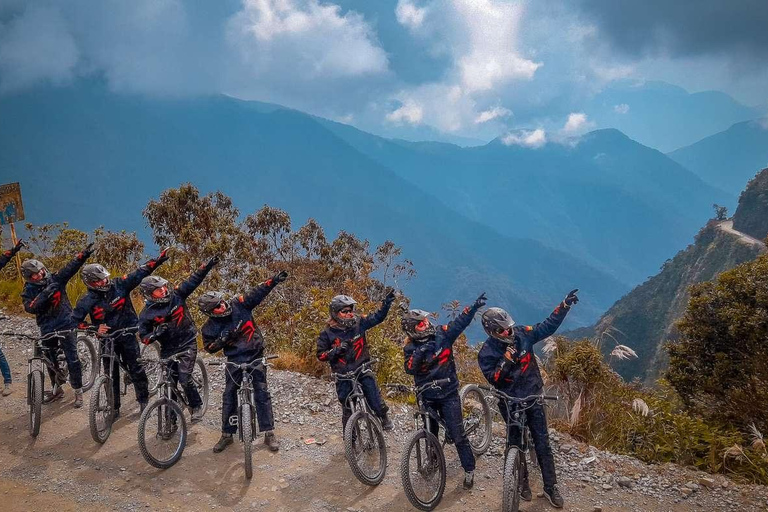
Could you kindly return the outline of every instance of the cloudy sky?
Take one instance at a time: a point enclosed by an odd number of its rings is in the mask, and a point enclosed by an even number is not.
[[[66,87],[82,79],[100,79],[116,92],[169,96],[223,93],[242,98],[273,102],[351,124],[373,132],[389,134],[427,128],[457,136],[487,140],[507,131],[508,142],[536,146],[553,134],[576,134],[596,126],[581,110],[593,95],[618,83],[662,80],[693,91],[721,90],[747,105],[768,105],[768,0],[575,0],[569,1],[441,0],[0,0],[0,94],[9,94],[46,84]],[[630,108],[626,105],[614,105],[617,114]]]

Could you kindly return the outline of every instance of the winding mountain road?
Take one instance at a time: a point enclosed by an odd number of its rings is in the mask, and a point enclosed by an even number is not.
[[[725,232],[736,236],[739,241],[745,244],[759,247],[763,251],[767,250],[764,242],[748,235],[733,228],[733,220],[729,219],[718,223],[718,228]]]

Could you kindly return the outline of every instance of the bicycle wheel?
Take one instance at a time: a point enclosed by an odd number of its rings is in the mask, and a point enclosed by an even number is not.
[[[194,383],[202,400],[202,414],[204,415],[207,410],[209,398],[209,381],[207,369],[205,363],[199,355],[196,359],[192,377]]]
[[[79,360],[81,364],[82,374],[82,391],[89,391],[94,384],[96,378],[99,374],[100,364],[101,363],[98,352],[92,340],[86,336],[82,335],[77,337],[77,351]]]
[[[160,348],[157,342],[147,345],[142,345],[140,355],[141,359],[145,362],[143,364],[148,380],[148,387],[149,395],[152,396],[157,393],[158,385],[161,378],[162,369],[159,364],[160,354]]]
[[[531,467],[538,467],[538,461],[535,449],[535,445],[533,444],[532,437],[530,430],[527,426],[526,429],[526,446],[528,446],[528,459]]]
[[[253,473],[252,468],[252,449],[253,435],[252,410],[250,404],[245,403],[242,407],[239,426],[241,432],[244,451],[245,475],[248,479],[252,478]]]
[[[181,457],[185,448],[187,433],[187,425],[181,409],[176,402],[166,397],[162,397],[149,405],[141,416],[138,429],[138,440],[140,451],[147,462],[156,468],[167,469],[174,465]]]
[[[518,512],[520,499],[519,484],[521,465],[520,453],[518,448],[514,446],[508,449],[505,461],[503,479],[503,489],[502,512]]]
[[[492,440],[492,411],[486,399],[485,394],[477,385],[469,384],[462,387],[460,391],[460,396],[464,420],[465,431],[473,453],[477,456],[484,454],[488,449]]]
[[[43,398],[43,373],[38,370],[33,370],[28,377],[28,387],[27,400],[29,408],[29,429],[31,437],[36,437],[39,435],[41,423],[41,413]]]
[[[104,375],[102,375],[97,378],[90,396],[89,411],[89,422],[91,437],[98,443],[103,444],[109,437],[114,419],[114,400],[111,379]]]
[[[421,429],[412,435],[402,455],[400,469],[402,484],[408,499],[414,507],[420,510],[429,511],[435,508],[441,500],[444,492],[446,479],[446,466],[444,454],[439,441],[433,434]]]
[[[377,420],[365,411],[358,411],[351,416],[347,423],[344,433],[345,454],[353,473],[362,483],[372,486],[378,485],[383,479],[386,473],[387,455],[383,432]]]

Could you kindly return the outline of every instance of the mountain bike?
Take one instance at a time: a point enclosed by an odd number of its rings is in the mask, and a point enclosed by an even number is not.
[[[471,448],[475,456],[479,456],[485,453],[490,446],[492,440],[493,412],[489,399],[492,400],[492,397],[486,393],[476,384],[466,384],[460,389],[459,394],[461,402],[464,421],[464,428]]]
[[[101,347],[101,357],[109,361],[102,366],[102,373],[96,378],[89,402],[89,423],[91,436],[97,443],[104,444],[110,435],[114,420],[115,408],[115,399],[113,389],[113,373],[116,360],[123,374],[122,389],[127,386],[125,377],[129,373],[123,362],[119,361],[114,349],[115,340],[125,333],[134,333],[138,330],[136,326],[116,330],[106,334],[95,334],[99,339],[103,340]]]
[[[267,360],[279,358],[278,354],[259,358],[249,363],[235,363],[227,361],[209,361],[208,365],[225,366],[226,372],[230,372],[230,368],[242,370],[242,379],[237,392],[237,414],[229,418],[230,425],[238,425],[239,440],[243,443],[245,462],[245,475],[248,479],[252,478],[252,445],[257,427],[255,419],[254,388],[251,370],[260,366],[268,366]],[[230,374],[234,381],[234,374]]]
[[[530,435],[527,431],[527,415],[525,411],[537,403],[542,403],[546,400],[558,400],[557,396],[539,395],[534,395],[523,398],[512,397],[494,388],[483,386],[478,387],[500,400],[506,410],[509,423],[506,429],[506,447],[503,477],[503,491],[502,508],[503,512],[518,512],[520,499],[519,488],[520,479],[523,471],[524,457],[531,450]],[[518,427],[519,438],[512,440],[509,426]]]
[[[160,376],[157,388],[158,398],[146,407],[139,420],[138,433],[139,448],[144,458],[150,465],[162,469],[170,468],[181,458],[186,444],[187,432],[187,423],[179,402],[188,407],[189,403],[184,391],[173,380],[173,363],[178,363],[181,356],[194,354],[194,350],[187,350],[168,357],[149,361],[158,365]],[[209,385],[207,373],[203,364],[203,377],[200,385],[193,379],[194,385],[197,387],[203,401],[202,408],[206,411],[209,392]],[[148,362],[139,357],[139,362],[143,364]],[[198,356],[196,363],[201,362]]]
[[[160,345],[157,341],[146,345],[142,345],[140,351],[140,357],[144,362],[144,366],[148,380],[148,390],[150,396],[154,396],[158,390],[158,385],[162,374],[162,370],[159,364],[160,354]],[[203,400],[203,413],[207,412],[207,407],[209,399],[208,394],[208,387],[202,384],[208,379],[206,367],[202,359],[198,356],[193,373],[193,379],[200,393]],[[205,396],[202,395],[205,391]]]
[[[29,409],[29,419],[28,428],[32,437],[37,437],[40,431],[42,416],[42,404],[51,402],[57,397],[60,387],[68,381],[69,371],[65,356],[62,348],[57,345],[55,362],[50,359],[48,348],[44,344],[45,340],[62,339],[77,329],[66,330],[55,331],[42,336],[33,336],[23,333],[5,332],[0,334],[28,339],[33,341],[33,354],[28,360],[27,393],[27,402]],[[83,343],[82,351],[78,346],[78,353],[81,358],[81,366],[84,358],[88,359],[89,367],[93,367],[93,362],[96,357],[96,350],[88,338],[78,339],[78,344]],[[45,377],[44,373],[45,368],[49,369],[54,377],[53,387],[48,399],[44,393]],[[83,390],[86,390],[84,381]]]
[[[359,381],[360,376],[373,373],[371,367],[374,361],[370,361],[363,364],[352,372],[332,374],[336,381],[352,381],[352,390],[346,399],[345,406],[351,410],[352,414],[347,422],[343,433],[346,458],[356,478],[366,485],[377,486],[385,477],[387,462],[387,454],[382,427],[377,417],[371,413]]]

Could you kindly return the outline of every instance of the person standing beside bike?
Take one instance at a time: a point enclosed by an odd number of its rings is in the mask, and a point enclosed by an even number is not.
[[[544,390],[542,377],[533,350],[534,344],[554,334],[566,317],[572,305],[578,303],[577,290],[572,290],[547,319],[533,326],[518,326],[505,310],[496,307],[490,308],[482,315],[482,322],[484,329],[489,336],[478,353],[478,361],[480,369],[490,384],[500,391],[512,397],[521,398],[542,395]],[[544,494],[554,507],[563,508],[564,501],[557,487],[554,459],[549,441],[547,422],[543,405],[537,402],[526,408],[525,413],[543,478]],[[528,502],[532,499],[527,466],[524,462],[522,477],[519,484],[520,497]],[[509,426],[510,432],[508,439],[521,439],[517,426]],[[500,403],[499,408],[502,415],[508,424],[506,404]]]
[[[198,307],[209,318],[201,329],[205,350],[213,354],[223,349],[228,362],[237,363],[250,363],[264,356],[264,341],[261,331],[254,321],[252,312],[276,286],[287,279],[289,273],[282,271],[245,294],[228,301],[224,299],[223,293],[215,291],[207,292],[198,299]],[[279,451],[279,444],[274,432],[274,422],[271,397],[267,387],[266,369],[257,364],[250,371],[254,385],[254,401],[260,432],[265,432],[264,441],[271,451]],[[242,370],[238,369],[233,371],[225,370],[226,380],[222,398],[222,436],[213,448],[214,453],[221,453],[228,445],[233,443],[233,436],[239,427],[230,423],[230,417],[237,415],[237,391],[243,377]]]
[[[11,371],[1,347],[0,348],[0,372],[3,376],[4,386],[2,392],[2,396],[7,396],[11,394],[12,390],[12,378]],[[21,249],[24,245],[23,240],[19,240],[14,247],[0,254],[0,271],[4,268]]]
[[[402,328],[407,336],[407,342],[404,347],[404,364],[406,373],[413,376],[417,387],[442,379],[450,379],[450,384],[434,389],[428,389],[421,395],[424,405],[435,412],[445,422],[448,435],[455,444],[465,476],[463,484],[465,489],[472,489],[474,480],[475,458],[464,429],[461,402],[458,391],[459,384],[453,351],[453,345],[463,331],[469,326],[478,310],[485,305],[487,299],[483,292],[470,307],[465,307],[461,314],[448,324],[437,330],[430,320],[428,312],[421,310],[411,310],[404,314],[401,322]],[[436,436],[440,427],[434,419],[430,418],[428,430]]]
[[[65,288],[69,281],[84,264],[88,257],[93,253],[92,244],[88,244],[86,248],[58,272],[50,273],[43,263],[35,259],[25,260],[21,266],[22,276],[26,282],[21,295],[25,311],[34,315],[42,336],[55,331],[72,330],[60,338],[54,338],[44,342],[51,361],[57,361],[57,347],[60,342],[65,355],[69,373],[70,383],[75,393],[74,407],[79,408],[83,406],[82,381],[82,371],[77,349],[76,323],[72,318],[72,308]],[[51,392],[46,392],[46,402],[62,398],[64,394],[62,388],[58,387],[55,395]],[[55,384],[55,373],[49,369],[50,380]]]
[[[376,326],[384,321],[396,297],[393,288],[389,288],[380,308],[372,314],[359,316],[354,312],[355,300],[345,295],[338,295],[333,298],[329,306],[330,318],[325,329],[320,334],[317,341],[317,357],[320,361],[329,363],[333,373],[348,373],[356,370],[362,365],[370,361],[370,353],[367,346],[366,331]],[[388,416],[388,407],[381,397],[379,389],[373,376],[369,374],[360,376],[359,381],[366,399],[372,410],[381,419],[383,430],[390,431],[394,428]],[[344,428],[353,411],[346,407],[347,396],[352,392],[352,383],[347,380],[338,380],[336,383],[337,395],[342,407],[342,428]]]
[[[138,318],[130,297],[130,292],[138,286],[143,278],[148,276],[168,259],[166,248],[156,259],[149,260],[132,273],[112,279],[109,272],[102,265],[94,263],[85,265],[81,272],[81,278],[89,291],[78,300],[72,318],[80,328],[87,328],[85,321],[86,316],[90,316],[91,324],[98,325],[97,334],[106,335],[109,331],[129,328],[138,326]],[[114,352],[127,368],[130,378],[133,383],[137,401],[142,413],[148,402],[148,380],[143,366],[138,363],[139,349],[135,333],[126,332],[114,339]],[[114,404],[114,420],[120,416],[120,366],[115,364],[112,377]],[[109,358],[104,357],[105,368],[109,368]],[[103,341],[101,353],[105,352]]]
[[[203,413],[201,397],[194,384],[192,377],[197,355],[197,329],[188,309],[186,300],[202,282],[209,272],[221,259],[215,256],[199,268],[173,290],[169,289],[169,284],[166,279],[156,276],[148,276],[142,279],[139,288],[145,299],[145,305],[139,316],[139,335],[143,344],[160,343],[160,357],[164,359],[183,352],[173,364],[172,373],[184,389],[191,411],[191,420],[195,422],[200,421]]]

